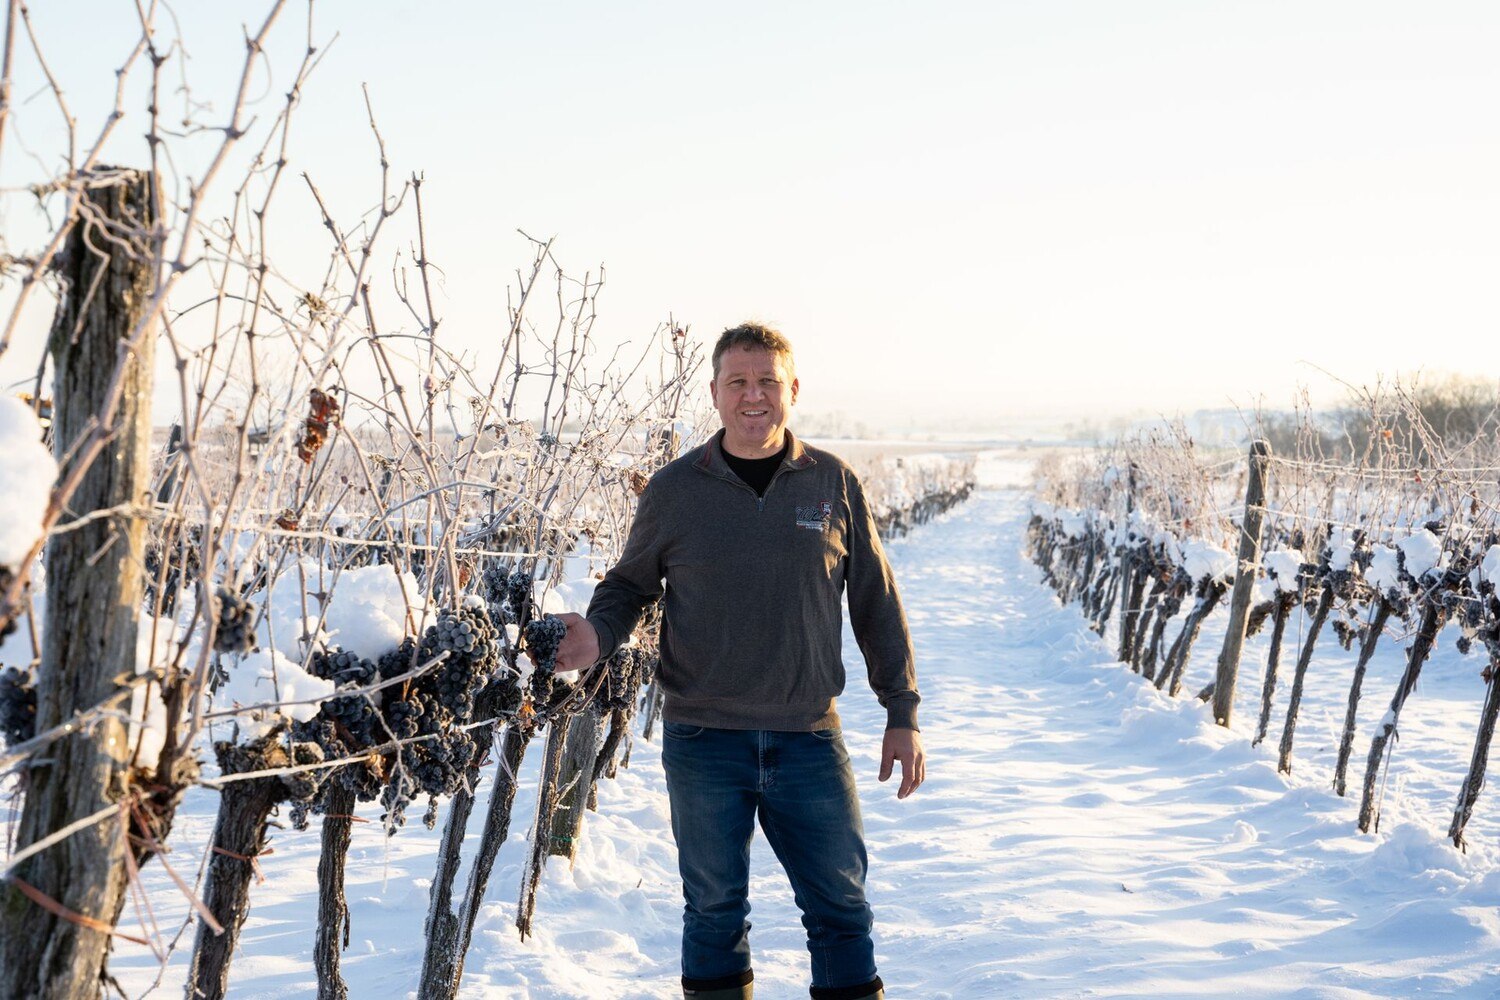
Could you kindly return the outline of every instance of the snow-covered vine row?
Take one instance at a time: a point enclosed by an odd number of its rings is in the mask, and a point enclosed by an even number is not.
[[[1350,654],[1347,708],[1331,782],[1339,795],[1359,789],[1358,829],[1378,828],[1381,775],[1408,700],[1436,643],[1452,641],[1486,683],[1468,771],[1457,793],[1448,834],[1459,847],[1482,788],[1500,701],[1500,498],[1493,467],[1416,468],[1396,460],[1365,466],[1341,466],[1300,456],[1271,459],[1261,535],[1255,557],[1241,567],[1238,552],[1244,530],[1247,459],[1200,460],[1186,436],[1119,442],[1067,468],[1057,463],[1041,470],[1028,533],[1029,554],[1063,603],[1075,602],[1096,631],[1113,639],[1119,660],[1174,697],[1185,687],[1210,700],[1223,650],[1197,651],[1205,619],[1223,612],[1238,572],[1254,574],[1245,634],[1269,627],[1254,743],[1267,739],[1284,688],[1277,765],[1290,772],[1302,696],[1314,650],[1330,634]],[[1404,643],[1405,668],[1378,721],[1366,723],[1369,745],[1355,746],[1367,668],[1381,641]],[[1288,646],[1288,620],[1300,610],[1300,641]]]
[[[971,458],[956,458],[934,453],[890,457],[877,457],[863,463],[858,470],[869,494],[877,525],[883,538],[899,537],[968,499],[975,485],[975,461]]]

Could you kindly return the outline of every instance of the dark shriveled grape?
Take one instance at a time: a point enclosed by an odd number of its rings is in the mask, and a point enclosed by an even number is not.
[[[531,574],[521,570],[514,570],[507,579],[505,604],[507,620],[523,627],[531,620],[534,614],[533,597],[533,578]]]
[[[531,680],[531,693],[534,704],[541,706],[549,703],[555,684],[556,658],[559,646],[567,631],[566,625],[556,616],[548,614],[527,623],[524,632],[525,647],[534,667]]]
[[[8,745],[15,745],[33,738],[36,734],[36,716],[37,706],[34,679],[30,672],[13,667],[6,667],[0,674],[0,735]]]
[[[256,609],[240,595],[222,586],[215,590],[215,604],[217,608],[217,626],[214,645],[216,651],[222,653],[242,653],[251,651],[255,646]]]
[[[629,710],[639,692],[647,660],[646,654],[639,647],[625,647],[616,652],[608,661],[609,683],[605,706],[608,711]]]
[[[466,721],[472,717],[475,697],[494,672],[499,662],[499,633],[490,620],[480,601],[473,601],[454,610],[442,612],[435,623],[427,629],[421,644],[420,657],[424,663],[446,652],[446,659],[424,680],[440,705],[456,719]]]
[[[378,676],[383,680],[388,680],[405,674],[421,663],[418,659],[418,643],[410,637],[406,637],[397,648],[381,655],[377,661]]]

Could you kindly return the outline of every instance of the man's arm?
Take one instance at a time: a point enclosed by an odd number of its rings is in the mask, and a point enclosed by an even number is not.
[[[657,493],[654,479],[641,496],[622,555],[594,590],[586,616],[569,613],[559,616],[568,628],[557,653],[556,669],[563,672],[584,669],[612,655],[629,639],[646,607],[661,596],[664,571],[662,560],[663,533],[658,513]]]
[[[898,761],[902,772],[897,798],[906,799],[925,781],[925,756],[917,722],[918,693],[910,634],[893,576],[879,539],[878,530],[859,481],[851,472],[849,476],[850,523],[846,583],[852,628],[866,660],[871,687],[887,711],[887,727],[883,738],[879,781],[888,781]]]
[[[895,581],[879,539],[876,525],[858,478],[851,472],[846,473],[850,523],[845,546],[848,550],[845,580],[852,629],[867,665],[869,683],[888,714],[887,730],[918,730],[917,707],[919,700],[911,639]]]

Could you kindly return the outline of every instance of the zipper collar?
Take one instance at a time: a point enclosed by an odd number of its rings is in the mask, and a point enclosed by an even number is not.
[[[725,431],[722,427],[711,439],[702,446],[701,452],[693,464],[695,468],[709,475],[736,483],[743,483],[729,467],[723,455],[722,444]],[[784,471],[805,469],[816,464],[816,460],[808,453],[803,445],[792,433],[790,429],[785,429],[789,444],[786,456],[774,475],[772,481]]]

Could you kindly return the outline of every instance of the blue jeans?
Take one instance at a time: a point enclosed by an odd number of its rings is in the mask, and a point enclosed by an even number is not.
[[[662,753],[685,900],[682,964],[684,982],[706,988],[750,973],[748,880],[750,848],[756,818],[788,876],[807,932],[814,989],[824,990],[870,983],[877,978],[871,938],[872,914],[865,897],[867,857],[851,761],[839,731],[794,732],[717,729],[665,723]]]

